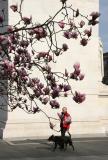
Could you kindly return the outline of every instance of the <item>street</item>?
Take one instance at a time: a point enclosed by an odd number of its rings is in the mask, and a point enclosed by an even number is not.
[[[108,160],[108,137],[103,137],[99,138],[74,138],[73,141],[75,147],[75,151],[72,150],[71,147],[68,146],[67,150],[65,151],[61,151],[58,147],[56,151],[52,151],[53,145],[54,144],[50,143],[46,140],[42,140],[28,139],[16,141],[4,140],[0,140],[0,160],[41,160],[41,159],[48,160],[71,160]]]

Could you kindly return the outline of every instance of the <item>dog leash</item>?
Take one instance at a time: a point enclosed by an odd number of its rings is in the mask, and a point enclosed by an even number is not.
[[[61,131],[61,129],[59,130],[53,129],[54,131],[59,132]]]
[[[53,129],[54,131],[59,132],[61,131],[61,129],[59,130]],[[71,135],[69,131],[66,132],[69,134],[69,135],[71,139]]]
[[[49,117],[49,121],[50,127],[51,129],[57,132],[60,132],[61,130],[62,129],[58,130],[54,129],[55,125],[53,125],[53,122],[52,124]],[[71,135],[69,131],[69,129],[67,132],[71,138]],[[56,120],[58,120],[57,118]]]

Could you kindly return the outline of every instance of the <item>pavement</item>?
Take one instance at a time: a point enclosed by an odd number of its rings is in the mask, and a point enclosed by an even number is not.
[[[71,147],[68,146],[67,150],[65,151],[61,151],[58,147],[56,151],[54,151],[52,150],[53,146],[54,145],[46,140],[48,139],[43,139],[27,138],[20,140],[15,140],[10,139],[0,140],[0,160],[108,160],[108,137],[90,137],[88,138],[73,138],[73,142],[75,147],[75,151],[73,151]]]

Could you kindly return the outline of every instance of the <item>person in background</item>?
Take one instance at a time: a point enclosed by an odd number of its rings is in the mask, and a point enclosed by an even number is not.
[[[72,121],[71,118],[70,114],[67,112],[67,107],[63,107],[62,110],[62,112],[60,113],[58,113],[59,119],[60,117],[60,121],[61,135],[63,137],[65,137],[65,134],[67,131],[70,136],[71,136],[69,132],[70,125]]]

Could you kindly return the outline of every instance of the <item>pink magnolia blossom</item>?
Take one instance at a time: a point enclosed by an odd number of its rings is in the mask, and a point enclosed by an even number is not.
[[[42,27],[39,27],[34,29],[34,33],[36,33],[36,39],[39,40],[42,38],[44,38],[48,35],[47,34],[46,30]]]
[[[62,21],[61,21],[58,23],[59,27],[63,29],[65,27],[65,23]]]
[[[46,58],[45,57],[49,60],[52,60],[52,56],[48,54],[50,53],[46,52],[39,52],[36,57],[37,57],[39,61],[41,57],[42,58]]]
[[[28,77],[26,76],[20,78],[22,79],[24,83],[28,80]]]
[[[92,20],[96,20],[100,15],[100,13],[98,12],[93,12],[89,15],[92,16]]]
[[[66,84],[62,87],[64,88],[64,92],[66,92],[70,90],[71,90],[71,86],[70,85],[66,85]]]
[[[28,41],[23,40],[20,42],[20,46],[23,47],[28,47],[29,43]]]
[[[51,95],[53,99],[57,97],[59,97],[59,92],[60,92],[59,88],[54,88],[51,94]]]
[[[30,88],[35,86],[35,85],[30,78],[29,81],[27,83],[27,87],[31,87]]]
[[[38,33],[42,34],[44,30],[44,28],[42,27],[38,27],[34,29],[34,31],[36,34],[40,34]]]
[[[34,114],[40,111],[39,107],[33,107],[33,112]]]
[[[78,80],[78,75],[73,72],[74,73],[70,73],[70,78],[73,79]]]
[[[59,90],[61,91],[63,88],[63,84],[59,84]]]
[[[64,37],[68,39],[72,38],[71,37],[71,33],[69,31],[65,31],[64,33]]]
[[[80,92],[75,91],[75,96],[74,94],[73,100],[77,103],[82,103],[85,99],[85,94],[81,94]]]
[[[2,64],[2,65],[4,69],[4,71],[6,74],[7,72],[10,77],[12,74],[13,71],[14,73],[14,64],[11,62],[7,60],[4,60]]]
[[[27,71],[26,72],[25,68],[21,67],[23,68],[18,69],[17,71],[19,76],[22,78],[26,76],[28,76]]]
[[[49,95],[50,91],[49,87],[45,87],[43,90],[45,95]]]
[[[91,30],[86,29],[84,30],[85,36],[86,34],[89,38],[91,36],[92,32],[92,28],[89,29]]]
[[[18,54],[16,54],[14,58],[14,64],[18,64],[20,60],[20,55]]]
[[[73,31],[72,33],[71,31],[71,38],[77,39],[78,37],[78,36],[77,32]]]
[[[79,68],[76,68],[74,72],[74,74],[78,76],[80,73],[81,72]]]
[[[73,65],[74,69],[76,69],[76,70],[80,68],[80,64],[81,63],[77,62]]]
[[[15,37],[15,35],[11,35],[13,34],[9,35],[10,42],[13,44],[18,44],[18,38]]]
[[[4,45],[8,46],[10,43],[8,37],[1,35],[0,38],[0,42],[3,46]]]
[[[12,72],[12,77],[14,80],[17,76],[17,72],[13,71],[15,72]]]
[[[50,98],[46,97],[42,99],[42,103],[45,105],[48,103],[49,99]]]
[[[8,26],[7,28],[7,32],[12,32],[13,31],[13,27],[12,26]]]
[[[36,88],[33,89],[33,90],[36,97],[37,98],[39,98],[41,94],[39,90]]]
[[[33,34],[34,36],[35,32],[32,28],[29,32],[28,30],[28,34],[32,36]]]
[[[42,83],[38,83],[37,86],[38,88],[42,89],[44,86],[44,84]]]
[[[21,48],[19,48],[15,51],[20,55],[25,53],[25,50]]]
[[[84,74],[80,74],[79,77],[80,80],[83,80],[84,78]]]
[[[31,81],[35,84],[37,84],[41,81],[37,78],[32,78]]]
[[[15,51],[16,47],[14,45],[10,45],[9,48],[9,52],[11,53]]]
[[[45,71],[50,74],[51,72],[51,68],[48,64],[47,66],[43,66],[43,71]]]
[[[60,104],[55,100],[51,100],[50,103],[51,107],[56,109],[60,107]]]

